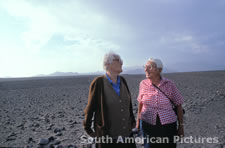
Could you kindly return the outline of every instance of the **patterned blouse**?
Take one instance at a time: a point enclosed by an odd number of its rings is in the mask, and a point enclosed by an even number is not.
[[[143,105],[141,112],[141,120],[153,125],[156,125],[156,118],[158,114],[160,121],[162,125],[171,123],[176,122],[177,118],[176,114],[173,110],[173,106],[168,98],[159,90],[152,85],[152,81],[149,79],[145,79],[140,82],[138,99],[137,99],[139,103],[142,103]],[[182,96],[178,90],[174,82],[166,78],[162,77],[162,78],[159,85],[158,86],[171,100],[175,105],[179,105],[183,104],[184,101]]]

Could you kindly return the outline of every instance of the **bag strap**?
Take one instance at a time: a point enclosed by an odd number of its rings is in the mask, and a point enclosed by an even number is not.
[[[176,106],[171,100],[168,96],[168,95],[163,92],[159,87],[152,83],[152,85],[164,94],[169,100],[174,107]]]

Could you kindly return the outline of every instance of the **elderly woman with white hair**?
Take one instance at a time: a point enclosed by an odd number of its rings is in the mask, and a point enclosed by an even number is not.
[[[91,137],[95,137],[96,143],[96,148],[135,148],[136,146],[134,142],[130,141],[125,141],[126,137],[131,138],[132,136],[132,128],[134,128],[136,122],[134,117],[132,108],[131,95],[127,85],[126,81],[123,77],[118,75],[122,72],[122,65],[123,63],[119,55],[111,52],[106,54],[105,53],[103,65],[106,71],[105,75],[95,78],[92,82],[89,89],[88,103],[85,109],[85,118],[83,124],[85,130]],[[92,122],[94,123],[93,130],[92,127]]]
[[[183,99],[174,82],[166,78],[161,76],[161,73],[163,69],[163,63],[158,59],[150,58],[144,67],[145,69],[146,79],[140,82],[138,99],[137,99],[139,103],[138,108],[138,112],[137,119],[136,128],[140,128],[140,120],[142,120],[142,126],[144,134],[148,140],[145,140],[145,148],[149,147],[154,148],[176,148],[176,139],[174,139],[176,135],[180,136],[184,136],[183,121],[183,108],[182,110]],[[173,106],[176,106],[177,116],[173,108]],[[178,131],[177,128],[177,119],[178,121]]]

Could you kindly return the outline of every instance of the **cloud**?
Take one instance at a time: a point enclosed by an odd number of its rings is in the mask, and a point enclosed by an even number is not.
[[[180,63],[189,60],[188,62],[195,61],[202,61],[211,58],[213,63],[218,60],[225,64],[222,59],[224,54],[225,36],[224,28],[225,24],[224,18],[225,8],[224,1],[198,1],[192,0],[188,1],[168,0],[155,0],[131,1],[127,0],[119,1],[89,0],[85,1],[77,0],[69,0],[65,1],[57,0],[53,1],[49,0],[42,1],[36,0],[9,0],[0,2],[1,22],[0,47],[1,55],[0,66],[4,66],[2,63],[8,62],[6,57],[11,60],[10,67],[20,67],[19,64],[23,64],[24,70],[15,70],[18,76],[29,76],[37,73],[51,73],[55,71],[59,71],[84,72],[102,70],[102,58],[105,52],[112,50],[121,54],[125,66],[142,65],[149,57],[153,56],[165,59],[165,63]],[[31,70],[28,68],[35,64],[36,70]],[[9,75],[11,74],[3,71],[2,75]]]
[[[10,15],[21,18],[25,18],[27,21],[23,24],[27,25],[27,30],[21,35],[27,48],[33,49],[34,48],[39,48],[47,43],[51,39],[53,35],[58,33],[63,34],[66,38],[72,34],[73,36],[77,35],[78,36],[83,35],[98,39],[107,36],[107,32],[113,31],[113,28],[117,28],[119,26],[112,26],[110,21],[101,14],[90,11],[90,9],[84,6],[78,1],[68,1],[67,3],[60,1],[56,1],[56,5],[55,3],[32,1],[21,0],[23,1],[5,1],[3,4],[6,9]],[[106,33],[103,31],[108,30]]]
[[[119,29],[120,26],[113,25],[108,18],[104,17],[104,15],[92,11],[77,1],[67,1],[69,2],[57,1],[54,3],[47,1],[43,2],[37,1],[29,1],[23,0],[21,1],[2,1],[1,3],[2,7],[9,15],[18,20],[23,20],[23,25],[26,26],[24,30],[18,34],[17,38],[21,38],[20,46],[16,48],[13,48],[6,46],[0,50],[7,50],[15,53],[16,50],[21,53],[16,55],[17,59],[24,61],[23,65],[29,67],[29,64],[24,59],[25,55],[31,58],[29,63],[35,64],[40,73],[49,73],[55,71],[75,71],[84,72],[102,70],[101,60],[98,57],[103,55],[107,50],[117,50],[121,47],[114,42],[106,39],[110,38],[115,29]],[[22,72],[18,72],[18,76],[26,75],[30,75],[29,69],[25,70]],[[12,61],[11,66],[16,65],[15,58]],[[38,71],[32,70],[34,75]],[[9,38],[8,43],[11,42]]]
[[[179,51],[184,52],[182,53],[197,54],[205,54],[209,52],[209,49],[207,45],[200,42],[197,37],[193,37],[192,35],[178,34],[169,34],[166,36],[164,36],[161,38],[159,43],[156,43],[156,44],[164,46],[165,45],[168,50]]]

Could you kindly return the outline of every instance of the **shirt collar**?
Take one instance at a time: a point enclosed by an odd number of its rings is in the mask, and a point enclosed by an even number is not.
[[[111,84],[115,84],[116,83],[113,83],[110,77],[106,74],[107,79],[108,79]],[[116,84],[119,85],[120,83],[120,78],[121,77],[117,76],[117,83]]]
[[[163,84],[168,82],[169,80],[166,78],[161,76],[161,80],[159,84],[159,86],[163,85]],[[152,85],[152,82],[149,78],[149,80]]]

